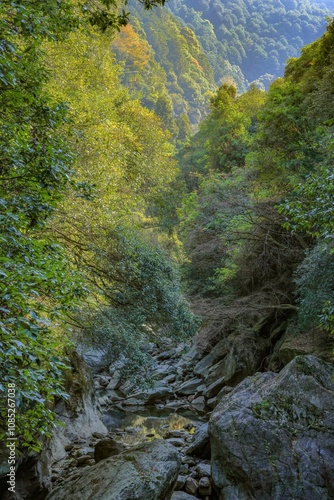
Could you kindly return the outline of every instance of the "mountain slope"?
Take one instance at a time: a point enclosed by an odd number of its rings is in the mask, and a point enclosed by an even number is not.
[[[215,71],[215,77],[218,82],[222,77],[231,76],[237,82],[239,91],[244,91],[244,86],[254,81],[266,88],[270,82],[283,74],[286,59],[298,56],[301,47],[312,42],[324,32],[326,23],[325,17],[333,12],[334,8],[332,0],[238,0],[231,1],[227,0],[170,0],[168,6],[174,14],[184,21],[196,34],[204,49]],[[231,67],[222,65],[222,60],[228,60]],[[242,76],[238,75],[238,68]]]
[[[197,124],[207,113],[208,101],[208,93],[212,92],[215,88],[214,74],[210,62],[192,30],[176,19],[174,15],[166,9],[159,7],[147,13],[140,5],[131,7],[131,25],[122,29],[119,36],[115,40],[112,47],[118,61],[123,64],[123,83],[131,89],[138,92],[143,104],[153,110],[165,120],[168,130],[172,129],[168,121],[168,106],[171,106],[169,121],[186,113],[193,124]]]

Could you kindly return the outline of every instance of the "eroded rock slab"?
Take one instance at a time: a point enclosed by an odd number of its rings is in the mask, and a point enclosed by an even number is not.
[[[156,440],[150,443],[145,443],[121,454],[101,461],[97,465],[87,468],[74,480],[66,481],[52,492],[46,499],[51,500],[62,500],[66,499],[77,500],[90,500],[94,499],[105,500],[154,500],[158,498],[162,500],[168,500],[172,493],[173,487],[177,479],[181,463],[181,459],[175,447],[161,440]]]
[[[290,499],[299,500],[320,500],[334,498],[334,385],[332,381],[333,366],[313,356],[298,356],[292,361],[278,374],[268,372],[255,375],[244,380],[229,396],[224,398],[214,411],[210,421],[209,430],[212,454],[212,476],[216,487],[220,492],[222,498],[274,500]]]
[[[204,459],[206,458],[210,458],[210,445],[208,431],[208,423],[204,423],[196,429],[192,441],[188,447],[186,451],[186,455],[192,455],[197,456]]]

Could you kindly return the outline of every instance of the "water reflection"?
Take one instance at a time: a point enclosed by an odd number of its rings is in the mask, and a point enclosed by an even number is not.
[[[124,444],[133,446],[142,442],[165,437],[168,432],[182,430],[186,427],[189,434],[193,433],[195,429],[194,425],[200,424],[200,418],[196,415],[190,415],[184,416],[177,413],[172,413],[160,412],[152,416],[153,409],[149,411],[142,410],[144,414],[132,413],[127,413],[119,411],[113,411],[109,414],[106,414],[103,419],[104,423],[109,431],[113,433],[116,440]]]

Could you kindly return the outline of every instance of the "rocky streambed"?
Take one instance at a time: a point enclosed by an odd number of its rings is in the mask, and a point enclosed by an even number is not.
[[[136,498],[146,499],[171,498],[176,499],[199,498],[209,500],[218,498],[212,487],[208,427],[203,395],[195,397],[196,388],[193,383],[184,384],[184,379],[190,357],[183,356],[186,345],[182,345],[164,351],[152,345],[150,349],[153,362],[147,378],[152,382],[146,389],[139,388],[122,376],[122,361],[99,370],[93,377],[96,397],[96,405],[100,411],[101,419],[107,430],[106,434],[95,432],[87,439],[78,439],[65,445],[66,455],[52,465],[52,492],[48,498],[92,498],[91,486],[95,485],[95,498],[125,499]],[[99,476],[108,476],[105,480],[98,480]],[[183,392],[182,386],[190,385]]]
[[[268,352],[268,339],[230,336],[207,349],[192,348],[187,350],[185,345],[160,349],[153,345],[148,346],[153,362],[147,375],[150,384],[143,388],[128,380],[122,373],[122,360],[110,365],[92,355],[87,357],[93,371],[91,380],[82,362],[78,360],[72,385],[70,405],[60,405],[58,412],[67,425],[58,429],[52,442],[46,444],[41,456],[27,458],[18,469],[17,499],[80,500],[190,500],[196,498],[208,500],[291,500],[334,500],[334,403],[333,366],[330,355],[315,356],[307,352],[307,347],[298,341],[299,353],[293,339],[282,340],[272,357],[276,364],[282,350],[285,360],[276,372],[263,362]]]
[[[122,377],[120,362],[94,374],[94,384],[101,418],[108,431],[104,437],[96,436],[89,444],[89,450],[75,446],[68,451],[69,472],[64,472],[56,477],[50,499],[72,498],[121,499],[165,499],[182,500],[198,498],[207,500],[226,499],[281,499],[320,500],[334,498],[334,386],[332,381],[333,365],[315,356],[307,354],[296,356],[280,371],[256,371],[256,352],[259,360],[265,351],[264,344],[252,342],[246,350],[232,338],[222,340],[207,353],[194,349],[186,350],[184,345],[163,350],[149,346],[153,362],[148,374],[151,385],[145,389],[138,387]],[[106,481],[97,480],[100,475],[108,477]]]

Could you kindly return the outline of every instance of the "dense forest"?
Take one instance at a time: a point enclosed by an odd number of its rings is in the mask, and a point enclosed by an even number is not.
[[[105,1],[81,5],[80,1],[49,2],[26,1],[1,3],[1,140],[0,193],[1,240],[0,358],[1,391],[10,383],[17,383],[17,434],[21,449],[40,451],[42,436],[51,436],[56,417],[52,404],[59,398],[67,398],[66,385],[69,377],[69,360],[75,344],[103,345],[112,360],[124,355],[128,359],[127,371],[135,372],[141,364],[149,362],[144,346],[149,340],[169,337],[180,343],[200,330],[199,337],[216,341],[225,331],[253,328],[263,317],[269,318],[273,329],[284,322],[295,331],[334,331],[333,171],[334,140],[334,21],[329,19],[324,35],[303,48],[300,56],[289,58],[283,77],[275,79],[267,92],[258,81],[266,84],[279,73],[286,58],[298,55],[299,47],[322,31],[324,14],[331,5],[325,2],[278,1],[270,7],[255,2],[168,2],[171,9],[191,27],[180,24],[169,11],[144,9],[163,5],[163,1],[133,1],[129,25],[127,12],[118,14],[114,2]],[[214,78],[233,77],[215,89]],[[189,123],[200,124],[194,136]],[[4,423],[7,410],[1,410]]]
[[[162,117],[167,128],[176,136],[181,128],[180,140],[184,139],[184,133],[189,125],[188,118],[192,124],[197,124],[207,113],[209,99],[207,95],[215,90],[214,74],[210,63],[194,32],[186,26],[182,25],[173,15],[164,8],[155,9],[151,11],[146,11],[139,5],[134,4],[131,8],[131,24],[121,30],[120,36],[115,39],[113,47],[117,59],[123,66],[122,83],[128,87],[134,95],[140,92],[142,104]]]
[[[245,92],[252,83],[263,90],[268,88],[268,84],[283,73],[287,58],[298,56],[301,48],[314,40],[324,32],[326,23],[325,17],[331,13],[330,4],[306,1],[292,2],[270,2],[262,6],[252,2],[182,2],[171,0],[162,8],[146,11],[137,3],[130,4],[131,24],[121,30],[121,35],[114,40],[113,49],[117,60],[122,66],[121,82],[131,91],[133,96],[139,96],[143,105],[162,117],[174,139],[183,141],[189,129],[189,123],[196,127],[207,113],[210,97],[217,84],[227,81],[236,85],[238,93]]]
[[[237,84],[239,91],[245,91],[251,83],[255,83],[262,88],[268,88],[269,83],[282,74],[288,58],[298,56],[301,47],[313,41],[322,34],[325,24],[325,16],[331,14],[333,6],[330,0],[272,0],[264,2],[256,0],[240,0],[236,1],[220,0],[171,0],[168,4],[169,8],[193,30],[201,43],[214,69],[216,81],[220,83],[222,78],[229,76],[233,78]]]

